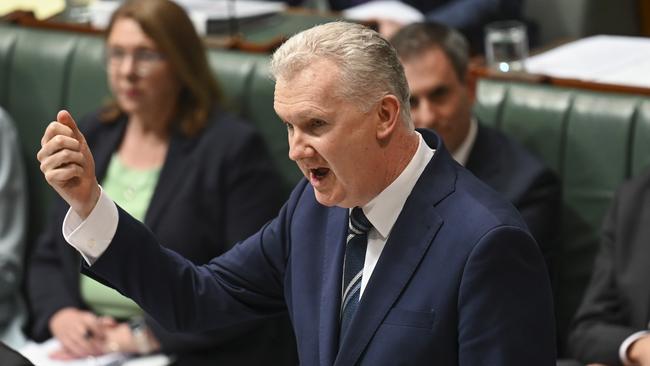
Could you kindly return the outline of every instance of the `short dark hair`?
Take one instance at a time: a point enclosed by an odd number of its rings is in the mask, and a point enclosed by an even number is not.
[[[393,45],[402,61],[406,61],[419,56],[432,47],[437,47],[442,50],[449,59],[460,80],[464,80],[468,68],[469,54],[469,47],[467,39],[458,31],[445,25],[433,22],[428,22],[424,23],[415,23],[404,27],[392,37],[390,41]]]

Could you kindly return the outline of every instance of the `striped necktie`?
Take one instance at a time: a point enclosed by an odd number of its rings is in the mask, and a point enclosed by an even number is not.
[[[341,322],[339,342],[342,342],[344,336],[347,330],[359,303],[361,288],[363,270],[367,245],[367,233],[371,229],[372,225],[366,217],[360,207],[356,207],[351,211],[345,254],[343,274],[343,293],[341,307]]]

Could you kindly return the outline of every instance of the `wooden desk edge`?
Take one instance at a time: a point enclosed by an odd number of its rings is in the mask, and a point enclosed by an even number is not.
[[[650,88],[615,84],[611,84],[588,81],[576,79],[554,77],[546,75],[522,73],[502,73],[491,70],[483,66],[472,65],[470,68],[470,84],[474,89],[479,79],[488,79],[517,82],[534,83],[546,85],[557,86],[581,89],[603,92],[607,92],[644,95],[650,95]]]

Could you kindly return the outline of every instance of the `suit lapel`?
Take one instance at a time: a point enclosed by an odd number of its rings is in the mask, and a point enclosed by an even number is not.
[[[486,128],[479,123],[476,139],[468,158],[466,165],[466,168],[470,171],[477,177],[483,181],[491,183],[495,177],[499,175],[500,167],[504,165],[500,162],[501,158],[499,154],[500,149],[494,147],[493,139]],[[499,162],[495,162],[495,160],[499,160]]]
[[[345,241],[348,223],[348,213],[346,209],[338,208],[332,208],[329,214],[326,232],[323,267],[322,272],[324,274],[320,305],[319,343],[320,365],[332,365],[338,351],[339,318],[341,298],[341,288],[343,259],[345,251]]]
[[[145,224],[153,230],[169,202],[174,196],[177,190],[178,183],[184,176],[178,173],[183,171],[183,165],[192,163],[188,159],[193,144],[198,143],[193,139],[184,137],[177,131],[173,131],[171,136],[170,145],[153,195],[145,218]]]
[[[191,153],[192,146],[197,143],[196,139],[183,137],[178,131],[173,130],[171,136],[170,145],[153,195],[145,218],[145,223],[149,228],[153,229],[170,200],[174,195],[177,186],[177,182],[182,178],[182,174],[178,174],[182,169],[182,164],[189,164],[188,157]],[[91,147],[96,166],[96,173],[100,181],[104,180],[113,153],[117,152],[124,135],[125,130],[128,122],[126,116],[121,116],[115,123],[106,125],[101,135],[101,140],[95,141]]]
[[[101,133],[96,134],[99,138],[92,142],[92,146],[90,146],[95,162],[95,168],[97,177],[100,182],[104,179],[113,154],[117,152],[125,132],[126,124],[126,117],[120,117],[118,120],[111,124],[106,124],[101,126]]]
[[[421,207],[412,207],[421,209],[420,214],[413,211],[406,215],[400,215],[399,223],[394,228],[395,233],[391,235],[374,270],[342,346],[336,361],[336,365],[352,365],[357,363],[363,351],[397,299],[407,285],[423,256],[431,244],[438,229],[442,224],[442,220],[435,214],[432,208],[423,204]]]
[[[393,228],[363,295],[359,306],[344,340],[335,363],[337,365],[352,365],[358,362],[364,350],[388,313],[408,283],[434,239],[443,221],[436,211],[435,205],[453,191],[456,177],[455,164],[436,136],[421,131],[430,146],[437,149],[435,155],[422,174],[408,198]]]

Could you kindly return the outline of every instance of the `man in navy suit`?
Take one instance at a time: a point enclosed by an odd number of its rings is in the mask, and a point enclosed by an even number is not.
[[[97,185],[92,157],[70,114],[61,111],[45,131],[38,157],[47,181],[72,206],[63,228],[65,239],[84,255],[86,272],[131,297],[151,315],[172,330],[212,330],[288,311],[296,334],[301,365],[552,365],[556,362],[551,290],[540,251],[516,209],[453,160],[438,136],[429,130],[415,131],[410,118],[407,82],[394,49],[375,32],[357,24],[338,22],[318,26],[295,35],[275,52],[270,66],[276,81],[273,107],[287,126],[290,156],[305,174],[276,218],[228,252],[199,267],[159,245],[148,229],[115,205]]]
[[[543,162],[514,140],[497,130],[479,123],[472,113],[473,91],[468,84],[469,75],[468,66],[469,59],[467,42],[459,32],[442,24],[432,23],[420,23],[407,26],[390,39],[403,63],[411,94],[410,101],[412,118],[416,127],[434,129],[441,137],[454,159],[516,206],[542,250],[552,279],[556,270],[554,260],[557,248],[561,191],[559,179]]]

